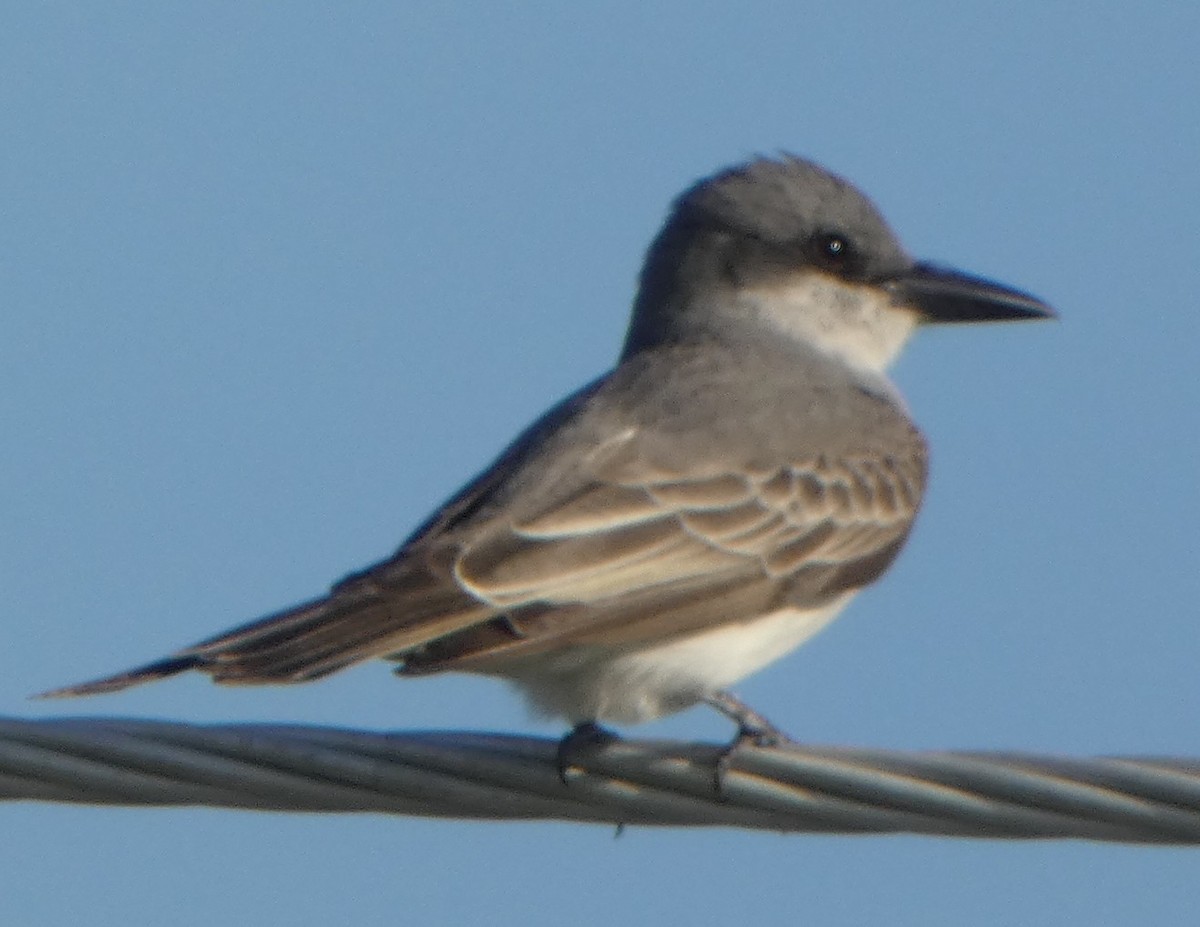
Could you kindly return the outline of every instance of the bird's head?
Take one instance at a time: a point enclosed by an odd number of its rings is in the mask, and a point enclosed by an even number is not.
[[[658,344],[711,334],[730,338],[740,331],[777,331],[840,355],[853,364],[877,371],[887,366],[919,323],[976,322],[1052,317],[1048,305],[1020,290],[911,258],[873,204],[851,184],[807,160],[788,156],[777,159],[758,159],[698,182],[676,200],[667,221],[647,252],[625,354]]]

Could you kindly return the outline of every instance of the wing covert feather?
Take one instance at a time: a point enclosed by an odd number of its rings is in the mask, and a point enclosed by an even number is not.
[[[870,454],[834,459],[821,455],[773,468],[760,465],[745,471],[668,478],[660,464],[646,468],[648,479],[636,481],[628,454],[621,462],[620,482],[593,481],[557,506],[544,506],[529,518],[517,519],[463,546],[455,571],[465,588],[505,614],[515,638],[477,647],[466,633],[458,650],[442,645],[437,659],[412,657],[413,666],[480,656],[534,652],[555,638],[575,642],[609,634],[636,601],[640,617],[621,636],[651,640],[666,634],[698,630],[730,612],[729,594],[741,585],[768,584],[774,594],[814,606],[869,582],[891,562],[912,525],[924,476],[923,445],[909,459]],[[522,626],[523,609],[537,612],[537,622]]]

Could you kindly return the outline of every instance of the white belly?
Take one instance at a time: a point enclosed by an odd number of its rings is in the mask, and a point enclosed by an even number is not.
[[[724,689],[793,650],[832,621],[854,594],[849,592],[827,606],[815,610],[782,609],[748,622],[732,624],[638,651],[589,646],[570,647],[511,666],[498,674],[506,676],[525,694],[536,711],[545,715],[565,717],[574,723],[589,721],[629,724],[643,722],[690,707],[708,695]]]

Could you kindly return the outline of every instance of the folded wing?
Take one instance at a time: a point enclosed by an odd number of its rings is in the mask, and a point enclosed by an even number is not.
[[[565,644],[638,644],[695,632],[719,622],[753,618],[785,603],[814,607],[876,578],[894,558],[912,525],[925,481],[924,447],[918,438],[904,456],[863,453],[806,457],[772,467],[703,466],[699,472],[673,473],[639,459],[637,431],[623,433],[619,467],[606,467],[603,455],[584,455],[578,468],[562,468],[554,486],[537,486],[535,506],[518,497],[491,506],[491,496],[508,483],[489,473],[467,490],[394,558],[338,584],[328,596],[235,629],[138,669],[46,694],[78,695],[112,691],[195,668],[224,683],[278,683],[310,680],[375,656],[400,660],[410,674],[451,668],[487,671],[513,659]]]

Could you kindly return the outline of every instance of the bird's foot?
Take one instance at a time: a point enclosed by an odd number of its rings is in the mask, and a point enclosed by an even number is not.
[[[718,755],[714,771],[714,788],[718,795],[723,794],[725,778],[737,753],[746,746],[771,747],[791,741],[788,736],[759,713],[728,692],[722,691],[706,697],[704,702],[735,722],[738,727],[735,737]]]
[[[556,752],[558,775],[564,785],[568,784],[568,770],[576,764],[575,760],[585,753],[595,750],[620,739],[618,735],[593,722],[584,722],[577,725],[560,740]]]

